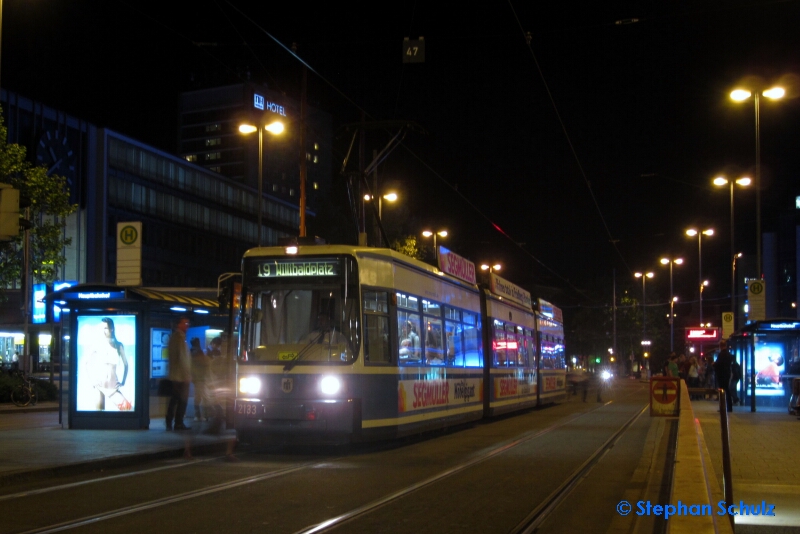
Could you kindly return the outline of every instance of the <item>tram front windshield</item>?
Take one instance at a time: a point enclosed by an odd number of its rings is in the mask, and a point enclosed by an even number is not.
[[[357,285],[348,285],[343,278],[337,277],[323,281],[293,280],[258,280],[244,291],[242,325],[242,363],[272,362],[292,365],[328,363],[352,363],[358,354],[359,344],[359,316],[357,292]]]

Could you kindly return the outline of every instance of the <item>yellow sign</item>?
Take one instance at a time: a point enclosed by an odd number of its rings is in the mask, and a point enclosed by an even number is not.
[[[278,360],[283,361],[292,361],[297,359],[298,357],[298,353],[296,352],[279,352],[278,355]]]

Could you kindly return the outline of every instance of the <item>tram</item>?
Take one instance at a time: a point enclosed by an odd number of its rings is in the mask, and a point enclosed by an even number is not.
[[[536,307],[527,292],[492,273],[489,288],[476,284],[474,264],[440,247],[440,269],[388,249],[331,245],[264,247],[248,250],[244,257],[234,423],[241,438],[246,441],[266,435],[348,441],[392,438],[450,426],[566,398],[566,367],[560,311],[541,300]]]

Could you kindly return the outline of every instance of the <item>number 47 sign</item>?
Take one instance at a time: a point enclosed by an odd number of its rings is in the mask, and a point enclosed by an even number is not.
[[[403,41],[403,63],[423,63],[425,59],[425,44],[424,37],[420,37],[417,39],[410,39],[406,36]]]

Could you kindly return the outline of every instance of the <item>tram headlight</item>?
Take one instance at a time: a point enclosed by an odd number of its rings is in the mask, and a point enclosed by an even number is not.
[[[249,394],[259,394],[261,387],[261,380],[257,377],[242,377],[239,381],[239,389],[240,393]]]
[[[601,372],[601,378],[604,380],[608,380],[610,379],[612,375],[609,371],[605,370]]]
[[[332,395],[338,393],[341,387],[341,382],[337,377],[333,376],[326,376],[322,378],[320,384],[320,388],[322,393],[328,395]]]

